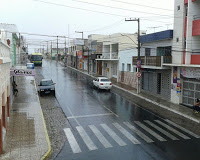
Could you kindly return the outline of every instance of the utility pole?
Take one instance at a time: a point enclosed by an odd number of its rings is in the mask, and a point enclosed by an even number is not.
[[[48,40],[47,42],[47,56],[48,54]]]
[[[129,18],[131,19],[125,19],[125,21],[137,21],[138,23],[138,49],[137,64],[137,76],[140,71],[141,65],[140,48],[141,50],[140,41],[140,19],[138,18],[133,19]],[[137,94],[141,93],[140,92],[140,79],[138,76],[137,81]]]
[[[51,61],[52,59],[52,40],[51,42]]]
[[[57,37],[57,62],[58,60],[58,35]]]
[[[21,63],[20,59],[21,57],[20,52],[21,52],[20,48],[21,44],[20,45],[21,41],[21,37],[19,32],[19,58],[18,56],[19,60],[18,58],[19,65]]]

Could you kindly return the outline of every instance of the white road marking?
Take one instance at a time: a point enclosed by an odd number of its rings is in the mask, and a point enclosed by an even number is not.
[[[100,124],[105,131],[113,138],[114,141],[115,139],[116,143],[117,143],[121,146],[125,146],[126,144],[116,133],[105,124]]]
[[[95,135],[105,148],[109,148],[113,147],[108,141],[97,128],[93,125],[89,125],[89,127],[93,132]]]
[[[161,107],[164,109],[168,110],[172,112],[182,116],[195,122],[200,123],[200,121],[197,119],[183,113],[176,110],[172,108],[169,108],[169,107],[162,104],[154,101],[150,99],[144,97],[138,94],[125,89],[113,84],[114,87],[119,88],[119,89],[127,92],[146,101]]]
[[[149,133],[156,138],[161,141],[168,141],[162,137],[152,130],[140,122],[139,121],[135,121],[136,124],[145,130]]]
[[[196,138],[200,138],[200,136],[186,129],[171,121],[167,119],[165,121],[178,128],[191,135],[195,137]]]
[[[106,109],[117,117],[120,117],[112,111],[104,105],[103,104],[104,109],[105,107]]]
[[[94,143],[92,141],[86,132],[83,128],[84,127],[78,126],[76,128],[82,138],[89,150],[94,150],[98,149]]]
[[[160,132],[168,137],[173,140],[179,140],[179,139],[170,133],[161,128],[153,123],[147,120],[144,120],[145,122],[151,126],[156,129]]]
[[[97,114],[87,115],[73,116],[67,117],[68,119],[79,118],[84,118],[91,117],[102,116],[106,116],[113,115],[113,113],[106,113],[104,114]]]
[[[185,139],[189,139],[191,138],[185,135],[173,128],[164,123],[159,120],[155,120],[155,121],[164,127],[173,132],[179,136]]]
[[[125,136],[134,144],[141,144],[137,139],[126,130],[121,126],[117,123],[113,123],[114,126]]]
[[[74,153],[78,153],[82,152],[73,134],[70,129],[71,128],[65,128],[64,131],[68,141],[73,152]]]
[[[128,122],[124,122],[124,124],[137,134],[139,136],[148,143],[150,143],[155,142],[150,138],[148,137],[143,133],[132,125]]]

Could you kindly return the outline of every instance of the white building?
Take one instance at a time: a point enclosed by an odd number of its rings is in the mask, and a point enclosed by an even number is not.
[[[140,87],[141,91],[145,92],[154,96],[157,96],[167,100],[171,100],[170,92],[171,94],[171,67],[169,66],[165,66],[163,65],[167,63],[171,64],[172,56],[171,58],[171,53],[173,41],[173,30],[165,30],[167,31],[163,31],[150,34],[144,35],[140,37],[141,47],[141,61],[142,63],[141,68],[142,78],[141,76]],[[136,65],[137,60],[137,56],[133,56],[133,63],[135,67]]]
[[[10,53],[10,49],[9,42],[6,37],[5,32],[0,32],[0,154],[2,153],[3,149],[3,144],[7,126],[8,122],[10,103],[10,68],[11,64]]]
[[[126,50],[135,49],[137,44],[137,34],[127,34],[117,33],[115,34],[109,35],[105,37],[104,38],[102,49],[102,55],[96,59],[98,63],[101,62],[100,65],[102,62],[102,75],[107,77],[116,79],[116,80],[122,82],[125,77],[122,76],[126,74],[123,74],[125,70],[122,69],[125,69],[121,66],[125,66],[125,63],[131,64],[132,64],[130,61],[130,58],[128,62],[125,62],[126,58],[124,58],[130,56],[130,52],[126,52]],[[128,83],[130,82],[126,82],[124,83]],[[133,55],[135,54],[134,52]]]
[[[169,66],[172,66],[172,73],[173,73],[171,78],[172,82],[171,86],[171,101],[178,104],[183,104],[191,106],[193,105],[196,98],[200,98],[200,80],[199,82],[200,74],[200,17],[200,1],[196,0],[175,0],[174,11],[174,32],[172,52],[172,64]]]

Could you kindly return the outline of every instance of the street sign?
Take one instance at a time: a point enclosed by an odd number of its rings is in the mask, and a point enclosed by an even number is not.
[[[142,76],[141,72],[139,72],[135,75],[139,78]]]
[[[138,67],[136,68],[141,68],[141,60],[137,60],[136,66]]]
[[[15,76],[35,76],[35,70],[33,69],[12,69],[11,67],[10,71],[10,75]]]

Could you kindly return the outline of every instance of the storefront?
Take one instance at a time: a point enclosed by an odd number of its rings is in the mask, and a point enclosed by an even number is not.
[[[182,93],[183,91],[182,98],[182,104],[189,106],[193,106],[196,99],[199,98],[200,98],[200,68],[191,68],[187,67],[189,68],[181,68],[181,78],[183,82],[183,86]]]

